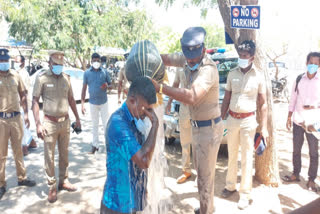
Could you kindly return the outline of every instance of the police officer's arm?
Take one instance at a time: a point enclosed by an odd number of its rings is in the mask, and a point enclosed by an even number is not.
[[[269,133],[268,135],[267,124],[267,108],[266,93],[258,93],[258,101],[261,114],[261,123],[262,125],[261,130],[261,134],[266,140],[268,143]]]
[[[139,168],[144,169],[148,168],[150,164],[154,150],[155,146],[158,128],[159,124],[158,119],[153,109],[144,110],[146,115],[150,120],[152,124],[152,126],[148,136],[145,142],[142,147],[137,153],[131,157],[132,161],[137,164]]]
[[[80,120],[76,106],[76,102],[75,102],[72,90],[72,87],[70,83],[69,84],[70,86],[68,96],[68,101],[72,111],[73,111],[74,115],[76,119],[76,127],[82,128],[81,127],[81,125]]]
[[[222,119],[226,119],[226,116],[229,108],[232,92],[232,78],[233,80],[232,74],[234,73],[229,73],[227,77],[226,87],[225,89],[225,93],[223,101],[221,108],[221,115]]]
[[[232,92],[227,90],[225,90],[225,93],[221,108],[221,115],[222,119],[224,119],[225,121],[227,112],[228,111],[231,98],[231,96]]]
[[[161,54],[161,56],[163,63],[165,66],[180,67],[184,67],[184,66],[186,63],[186,58],[180,53],[174,53],[172,54]]]
[[[203,67],[201,72],[194,81],[190,89],[178,88],[174,88],[169,86],[163,85],[162,89],[162,93],[166,94],[174,99],[189,105],[194,105],[198,103],[207,93],[207,92],[213,85],[217,85],[217,88],[219,83],[219,78],[217,68],[209,65],[207,65]],[[157,92],[161,91],[160,90],[160,84],[153,80],[152,80]]]
[[[85,97],[87,88],[87,84],[84,83],[82,88],[81,99],[81,108],[82,114],[85,114],[86,110],[84,106],[85,102]]]
[[[30,124],[30,122],[28,117],[28,113],[27,96],[27,90],[22,80],[20,75],[18,75],[18,90],[21,102],[21,105],[23,109],[24,113],[24,120],[27,128],[29,128]]]

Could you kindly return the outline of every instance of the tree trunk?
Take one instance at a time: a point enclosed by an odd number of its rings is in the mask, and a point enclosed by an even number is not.
[[[238,45],[238,44],[245,40],[251,40],[255,41],[256,45],[256,52],[255,57],[254,64],[261,72],[262,70],[266,83],[267,94],[268,116],[268,128],[270,139],[268,143],[267,147],[262,156],[255,156],[255,178],[262,184],[274,186],[278,186],[280,181],[279,174],[279,169],[276,151],[274,131],[275,130],[272,112],[273,105],[272,98],[272,90],[271,81],[268,73],[266,67],[266,62],[263,47],[257,35],[256,30],[239,29],[235,29],[230,27],[230,19],[231,5],[257,5],[259,0],[228,0],[230,1],[222,0],[218,0],[219,9],[225,25],[225,29],[234,42],[236,50]],[[260,116],[260,112],[257,112],[257,120],[259,124],[260,124]],[[258,131],[260,130],[260,126],[256,130]]]

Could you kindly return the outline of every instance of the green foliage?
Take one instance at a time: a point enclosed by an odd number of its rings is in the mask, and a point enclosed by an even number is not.
[[[224,28],[214,25],[205,24],[203,27],[204,27],[207,33],[206,36],[205,43],[207,48],[222,47],[226,46],[225,43],[225,41]]]
[[[172,31],[172,29],[168,27],[164,27],[158,30],[160,38],[156,44],[156,45],[159,49],[159,52],[162,53],[172,53],[181,51],[181,47],[180,42],[181,35],[176,32]]]
[[[149,38],[150,40],[158,38],[152,28],[152,22],[148,18],[144,10],[129,11],[125,6],[128,4],[129,0],[52,0],[48,1],[38,0],[0,0],[0,10],[10,24],[9,34],[17,40],[24,40],[35,48],[36,52],[42,49],[54,49],[66,51],[70,58],[78,58],[84,68],[85,59],[88,59],[95,46],[101,46],[122,48],[126,49],[131,47],[137,40],[142,39]]]
[[[217,0],[188,0],[184,1],[184,7],[196,6],[200,8],[201,9],[201,13],[202,17],[206,17],[208,10],[209,9],[214,7],[217,6]],[[166,9],[167,8],[173,5],[173,3],[177,0],[155,0],[156,3],[160,5],[164,5]]]

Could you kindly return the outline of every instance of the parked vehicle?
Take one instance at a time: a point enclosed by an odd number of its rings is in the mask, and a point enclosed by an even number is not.
[[[289,102],[289,90],[287,86],[287,80],[288,76],[287,71],[287,67],[286,67],[284,62],[279,62],[273,63],[275,62],[269,62],[268,65],[269,75],[271,79],[272,86],[272,90],[273,98],[275,99],[279,99],[283,98],[286,99],[287,102]]]
[[[77,102],[81,102],[81,96],[83,83],[83,79],[84,71],[80,69],[69,67],[64,67],[64,68],[63,72],[69,75],[70,76],[71,84],[73,90],[74,98]],[[32,92],[33,88],[37,75],[45,70],[48,70],[43,68],[38,70],[32,75],[30,77],[31,86],[31,90]],[[88,89],[85,98],[87,102],[89,98]],[[41,98],[40,101],[41,102],[42,102]]]

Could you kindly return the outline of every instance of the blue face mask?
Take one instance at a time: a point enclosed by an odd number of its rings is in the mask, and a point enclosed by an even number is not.
[[[318,65],[314,64],[308,64],[307,67],[308,73],[312,75],[312,74],[316,73],[319,67]]]
[[[8,71],[10,67],[10,66],[9,62],[3,62],[1,63],[0,64],[0,71]]]
[[[60,75],[61,74],[63,70],[63,66],[61,65],[53,65],[52,68],[52,72],[56,75]]]
[[[196,70],[198,68],[199,64],[198,62],[197,64],[196,64],[192,67],[190,67],[187,63],[187,67],[192,71]]]

